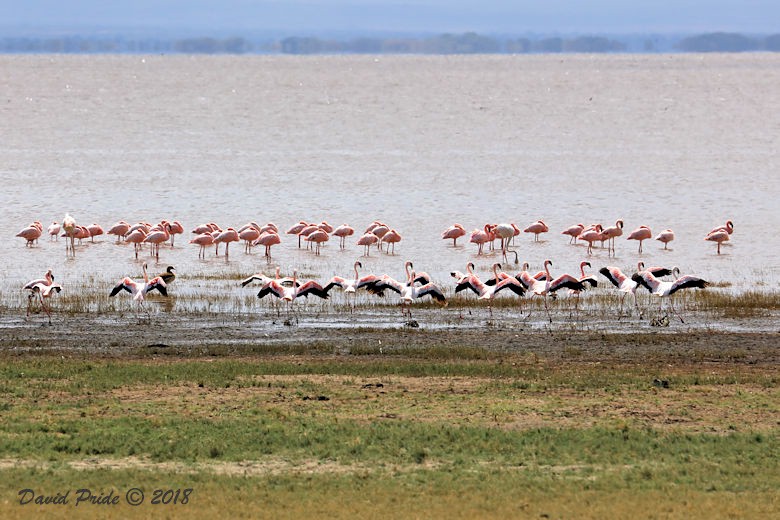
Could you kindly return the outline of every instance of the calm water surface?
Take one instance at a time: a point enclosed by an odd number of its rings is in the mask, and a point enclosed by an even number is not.
[[[18,285],[52,267],[63,284],[79,285],[86,280],[109,281],[141,273],[131,249],[106,237],[78,249],[76,260],[66,260],[63,241],[27,248],[14,234],[34,219],[47,224],[69,212],[82,224],[100,223],[106,229],[118,220],[180,220],[187,229],[211,220],[223,227],[272,221],[285,229],[300,220],[348,223],[360,231],[379,218],[404,236],[394,256],[375,254],[363,260],[367,271],[401,276],[407,258],[449,287],[448,272],[474,260],[483,272],[500,256],[476,257],[474,245],[452,246],[438,237],[454,221],[472,229],[488,222],[515,222],[522,228],[541,217],[552,230],[537,244],[527,234],[515,242],[521,259],[539,268],[546,257],[554,261],[553,272],[575,272],[580,260],[630,269],[638,262],[679,266],[684,271],[743,290],[757,283],[766,291],[780,287],[779,243],[780,133],[780,54],[742,55],[392,57],[29,56],[1,56],[0,107],[0,214],[6,246],[0,250],[1,291],[6,299],[17,294]],[[198,260],[197,248],[179,237],[176,249],[163,248],[160,264],[176,264],[185,292],[187,275],[202,279],[216,273],[247,274],[280,265],[285,273],[296,267],[311,276],[347,275],[362,251],[352,239],[344,253],[331,241],[319,257],[297,248],[296,239],[285,235],[269,267],[260,251],[248,256],[234,243],[228,261],[222,256]],[[601,249],[588,258],[584,247],[570,246],[560,231],[577,222],[610,224],[623,217],[627,232],[644,223],[655,233],[671,226],[678,236],[667,252],[656,242],[646,243],[640,256],[636,244],[619,238],[614,260]],[[736,224],[732,242],[719,257],[703,235],[729,218]],[[241,293],[232,282],[214,282],[214,290]]]

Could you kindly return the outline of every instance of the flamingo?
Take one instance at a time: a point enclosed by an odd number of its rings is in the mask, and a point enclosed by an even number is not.
[[[94,242],[94,238],[95,236],[99,236],[104,234],[104,230],[103,229],[99,224],[93,223],[92,225],[88,226],[87,227],[88,230],[90,235],[91,242],[95,243]]]
[[[486,285],[473,273],[474,265],[470,262],[467,266],[467,271],[468,275],[463,276],[456,286],[455,292],[457,293],[465,289],[470,289],[478,295],[478,299],[487,300],[490,315],[492,319],[492,302],[498,292],[504,289],[508,289],[522,297],[525,293],[525,288],[518,280],[513,277],[506,277],[494,285]],[[492,267],[495,279],[499,278],[498,269],[502,268],[500,263],[494,263]]]
[[[339,245],[341,250],[345,250],[346,238],[354,234],[354,228],[353,228],[346,224],[342,224],[333,230],[332,234],[340,238]]]
[[[455,223],[442,232],[441,237],[446,240],[451,238],[453,241],[453,247],[457,247],[456,246],[457,239],[465,235],[466,233],[465,229],[461,224]]]
[[[596,224],[588,229],[583,230],[579,235],[578,238],[583,241],[588,242],[587,254],[592,255],[592,250],[593,242],[598,241],[602,239],[602,228],[601,224]]]
[[[730,241],[730,235],[728,230],[724,229],[716,230],[711,231],[707,236],[703,239],[707,241],[717,242],[717,254],[720,255],[721,253],[721,244],[726,241]]]
[[[156,290],[167,297],[167,293],[166,284],[160,275],[150,280],[147,274],[147,264],[143,263],[143,282],[135,281],[128,277],[121,279],[117,285],[112,290],[109,296],[113,297],[120,292],[124,290],[131,294],[133,298],[137,303],[136,313],[145,300],[145,296],[150,292]]]
[[[584,224],[581,223],[574,225],[561,232],[561,234],[569,235],[571,237],[569,244],[576,243],[576,241],[579,236],[585,228]]]
[[[380,223],[375,222],[370,232],[376,236],[379,239],[377,243],[378,248],[381,249],[382,239],[386,233],[387,233],[391,230],[386,224]]]
[[[71,215],[66,213],[61,226],[68,240],[66,240],[66,257],[70,251],[70,255],[75,257],[75,238],[77,226],[75,220]]]
[[[332,233],[334,229],[332,225],[323,220],[319,225],[318,227],[320,228],[327,233],[330,234]]]
[[[144,237],[143,242],[151,244],[151,256],[155,256],[158,262],[159,260],[159,253],[160,245],[170,239],[170,223],[165,222],[156,229],[150,230],[149,234]]]
[[[23,290],[30,290],[34,285],[41,284],[46,285],[50,285],[54,282],[54,277],[52,269],[48,269],[43,278],[35,279],[28,282],[23,286]]]
[[[302,229],[298,234],[299,238],[299,243],[302,236],[304,240],[307,240],[308,236],[316,231],[321,230],[317,224],[309,224]],[[307,245],[307,249],[312,247],[312,243],[310,240]]]
[[[542,220],[538,220],[538,221],[530,225],[526,229],[522,230],[527,233],[534,233],[534,241],[539,241],[539,236],[541,233],[545,233],[549,231],[548,227]]]
[[[470,238],[470,243],[474,243],[478,245],[478,250],[477,254],[479,255],[483,254],[483,250],[484,244],[492,240],[492,232],[489,224],[486,224],[483,230],[478,229],[472,230]]]
[[[211,233],[216,230],[220,229],[219,226],[212,222],[208,223],[199,225],[190,232],[196,235],[200,235],[206,233]]]
[[[388,247],[387,253],[390,254],[394,254],[394,247],[395,243],[400,242],[402,238],[400,234],[394,229],[390,229],[387,233],[384,234],[380,240],[380,249],[381,247],[381,243],[388,243],[387,249]],[[390,251],[390,244],[392,244],[392,253]]]
[[[622,219],[618,219],[614,226],[610,226],[602,230],[602,240],[608,240],[608,257],[611,250],[612,255],[615,256],[615,238],[621,236],[622,236],[624,223]]]
[[[171,243],[171,247],[174,248],[175,235],[184,233],[184,227],[180,222],[175,220],[170,225],[170,231],[169,229]]]
[[[40,237],[42,233],[42,229],[37,226],[33,224],[24,228],[16,234],[16,237],[20,237],[26,240],[25,247],[32,247],[35,241]]]
[[[311,294],[327,300],[329,296],[316,281],[310,280],[301,284],[297,284],[297,271],[293,270],[293,282],[291,286],[286,286],[275,279],[265,284],[257,294],[258,298],[262,298],[270,294],[274,295],[279,299],[285,301],[287,305],[287,312],[290,313],[292,302],[299,297],[306,297]]]
[[[639,244],[638,253],[642,254],[642,241],[652,238],[652,233],[649,227],[645,225],[643,225],[632,231],[628,236],[626,240],[638,240]]]
[[[301,248],[301,237],[300,232],[306,227],[310,225],[304,221],[300,221],[299,223],[289,228],[285,233],[288,234],[298,235],[298,247]]]
[[[47,231],[50,236],[50,240],[58,240],[59,234],[61,229],[61,225],[55,221],[53,221],[51,225],[48,227]]]
[[[255,240],[254,245],[261,245],[265,247],[265,255],[270,262],[271,255],[270,251],[272,246],[282,243],[280,237],[278,233],[267,231],[269,232],[264,232]]]
[[[293,286],[293,280],[291,277],[281,278],[280,275],[280,269],[277,265],[275,278],[269,277],[261,273],[257,273],[245,279],[241,282],[241,286],[244,287],[250,283],[254,281],[260,281],[261,287],[264,286],[273,280],[275,280],[280,283],[284,286]],[[300,285],[300,283],[296,281],[297,284]]]
[[[675,236],[674,232],[670,229],[666,229],[660,233],[654,239],[660,241],[664,244],[664,250],[668,250],[668,243],[674,240]]]
[[[141,247],[143,242],[147,235],[143,228],[139,228],[129,233],[125,236],[125,242],[134,244],[134,251],[136,260],[138,257],[138,252]]]
[[[623,273],[618,267],[607,266],[600,269],[599,272],[609,280],[623,295],[621,298],[618,319],[622,318],[622,308],[626,295],[632,294],[634,298],[635,307],[640,318],[642,318],[642,312],[638,305],[637,293],[638,282]],[[672,273],[670,269],[659,267],[652,267],[646,270],[657,277],[666,276]],[[643,262],[637,263],[637,272],[645,271],[645,267]]]
[[[329,235],[324,229],[318,228],[310,233],[306,236],[305,240],[316,245],[315,254],[320,256],[320,248],[323,243],[329,240]]]
[[[323,289],[327,294],[334,286],[340,287],[346,295],[351,294],[356,298],[356,291],[361,288],[365,288],[373,294],[381,294],[381,292],[376,290],[373,285],[380,280],[380,277],[373,275],[367,275],[363,277],[359,276],[358,268],[362,268],[362,263],[357,260],[354,264],[355,279],[348,279],[336,276],[332,277],[328,283]],[[354,312],[354,300],[349,312]]]
[[[379,241],[379,239],[372,233],[368,232],[361,236],[357,241],[357,245],[361,246],[365,246],[366,250],[365,251],[365,255],[366,257],[370,256],[369,249],[370,251],[370,246]]]
[[[671,273],[677,278],[673,281],[663,281],[659,280],[648,270],[641,271],[632,275],[632,280],[644,287],[651,293],[661,298],[670,297],[670,305],[672,312],[677,314],[682,323],[684,323],[683,316],[675,311],[671,298],[673,294],[680,290],[690,288],[704,288],[708,286],[709,282],[697,277],[689,275],[678,277],[679,269],[675,267]],[[659,312],[662,310],[663,300],[661,300],[659,306]]]
[[[218,248],[220,243],[225,243],[225,257],[227,258],[229,255],[229,244],[232,242],[239,242],[239,237],[238,233],[233,227],[229,227],[217,235],[214,239],[214,243],[216,246],[216,253],[218,256]]]
[[[518,274],[520,281],[533,296],[540,296],[544,298],[544,305],[550,322],[552,323],[552,319],[547,301],[547,295],[552,294],[563,288],[567,288],[581,291],[585,289],[584,284],[574,277],[567,274],[562,275],[555,279],[550,275],[549,266],[554,265],[550,259],[544,261],[544,269],[545,275],[544,279],[538,279],[532,276],[525,270]]]
[[[199,252],[199,258],[203,257],[205,260],[205,251],[206,247],[213,244],[214,238],[212,234],[207,232],[199,235],[189,241],[189,243],[198,245],[200,247]]]
[[[382,276],[380,280],[372,285],[374,290],[381,291],[388,289],[393,291],[399,294],[402,315],[407,314],[411,320],[411,305],[413,301],[429,295],[437,302],[447,306],[447,301],[441,289],[433,283],[429,282],[421,286],[416,286],[412,284],[416,277],[416,273],[411,271],[409,279],[406,283],[402,283],[386,275]]]
[[[123,220],[121,220],[116,223],[108,230],[106,234],[111,235],[116,235],[118,243],[123,239],[128,232],[130,228],[129,224]]]
[[[245,253],[250,253],[252,245],[254,245],[255,241],[260,237],[261,233],[259,226],[254,223],[245,226],[238,230],[239,239],[245,241]]]
[[[505,223],[498,223],[493,230],[496,237],[500,239],[503,260],[507,262],[507,252],[510,239],[513,239],[515,235],[515,227],[513,224]]]
[[[28,303],[26,317],[29,317],[31,311],[32,301],[37,294],[42,309],[48,316],[49,323],[51,323],[51,312],[50,307],[47,307],[45,300],[49,299],[53,294],[57,294],[62,291],[62,287],[60,284],[52,283],[47,284],[39,281],[40,282],[25,285],[24,289],[30,290],[30,294],[28,296]]]
[[[591,266],[590,262],[586,261],[580,262],[580,276],[578,279],[583,285],[584,289],[586,284],[592,287],[598,287],[598,282],[595,277],[592,276],[585,273],[584,268],[586,266],[590,268]],[[575,310],[578,310],[579,299],[581,290],[574,289],[570,289],[569,294],[576,296],[575,305]]]
[[[729,236],[733,233],[734,226],[732,221],[728,220],[725,225],[716,227],[709,232],[708,235],[721,231],[726,231]]]

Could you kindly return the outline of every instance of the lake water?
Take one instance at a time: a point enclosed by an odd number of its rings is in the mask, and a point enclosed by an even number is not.
[[[284,230],[300,220],[348,223],[361,232],[377,218],[403,234],[395,255],[373,253],[365,260],[354,236],[343,253],[333,239],[319,257],[298,248],[296,238],[284,235],[269,266],[262,257],[262,248],[247,256],[239,244],[232,244],[230,259],[212,254],[199,261],[197,247],[178,236],[175,249],[163,248],[159,266],[176,265],[185,293],[187,276],[204,280],[217,273],[246,275],[280,265],[285,274],[296,268],[314,277],[349,276],[355,259],[363,260],[365,271],[401,276],[407,258],[452,291],[449,273],[473,259],[484,273],[501,255],[476,256],[476,247],[465,242],[456,248],[439,238],[442,230],[457,221],[470,230],[491,222],[513,222],[522,228],[541,218],[551,229],[537,244],[526,234],[514,241],[521,260],[539,268],[546,257],[554,260],[553,273],[576,272],[580,260],[632,270],[638,261],[671,266],[742,291],[757,284],[766,291],[780,288],[780,248],[778,244],[780,180],[780,54],[727,55],[381,56],[0,56],[0,217],[6,237],[0,260],[4,298],[16,297],[19,285],[52,267],[62,284],[78,285],[87,279],[111,282],[126,275],[141,275],[131,247],[116,245],[107,236],[78,248],[75,260],[66,260],[64,242],[50,243],[45,237],[32,249],[14,234],[35,219],[46,225],[70,212],[80,224],[172,220],[180,220],[188,230],[211,220],[224,227],[272,221]],[[635,242],[618,239],[616,259],[599,248],[589,257],[584,246],[571,246],[560,231],[577,222],[610,224],[624,218],[626,234],[641,224],[650,225],[654,234],[670,226],[678,236],[665,252],[659,242],[647,241],[640,256]],[[729,219],[735,222],[735,233],[720,257],[703,235]],[[212,290],[241,293],[235,281],[214,281]]]

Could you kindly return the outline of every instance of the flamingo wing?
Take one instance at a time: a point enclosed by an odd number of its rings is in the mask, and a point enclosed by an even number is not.
[[[455,292],[457,293],[466,289],[470,289],[478,295],[482,294],[484,290],[484,284],[478,279],[474,276],[468,276],[464,278],[457,284]]]
[[[406,284],[402,284],[394,279],[388,276],[383,276],[382,278],[373,284],[373,289],[380,292],[388,289],[400,294],[404,288]]]
[[[276,281],[272,280],[264,285],[257,294],[258,298],[263,298],[269,294],[272,294],[277,297],[281,299],[284,295],[284,290],[283,286]]]
[[[310,280],[310,281],[303,283],[297,290],[296,296],[301,296],[308,297],[309,293],[319,297],[324,299],[328,299],[329,297],[328,293],[316,281]]]
[[[622,272],[619,268],[610,266],[600,268],[599,273],[606,277],[614,286],[619,288],[627,278]]]
[[[136,285],[133,281],[128,278],[124,278],[122,281],[113,288],[109,296],[112,297],[119,293],[120,291],[124,290],[131,294],[135,294]]]
[[[324,292],[327,293],[335,286],[337,286],[343,289],[345,288],[346,280],[343,278],[337,276],[333,276],[329,282],[323,289]]]
[[[506,278],[497,284],[493,294],[495,294],[504,289],[510,290],[519,296],[524,296],[526,290],[522,283],[521,283],[514,278]]]
[[[158,276],[151,280],[149,282],[147,286],[146,293],[156,290],[164,296],[168,296],[166,285],[162,278]]]
[[[418,288],[417,293],[417,297],[421,297],[429,295],[435,300],[440,303],[446,304],[446,298],[443,293],[439,287],[432,283],[428,283]]]
[[[672,285],[669,291],[669,296],[677,291],[688,288],[704,288],[708,286],[709,282],[697,277],[686,275],[676,280]]]
[[[660,283],[651,273],[647,271],[642,272],[633,274],[631,278],[636,283],[640,286],[645,287],[649,292],[653,293]]]
[[[548,292],[553,293],[562,288],[566,288],[577,291],[581,291],[585,289],[585,288],[582,282],[570,275],[565,274],[560,276],[551,282],[549,287]]]

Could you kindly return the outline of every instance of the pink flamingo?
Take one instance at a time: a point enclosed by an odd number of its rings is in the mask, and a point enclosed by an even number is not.
[[[588,243],[587,253],[592,255],[592,250],[593,242],[602,240],[602,228],[601,224],[596,224],[596,225],[588,229],[583,230],[578,237],[579,239]]]
[[[238,233],[233,227],[229,227],[217,235],[214,240],[214,243],[216,247],[216,253],[218,256],[218,248],[220,243],[225,243],[225,253],[226,259],[229,255],[229,244],[232,242],[239,242],[239,237]]]
[[[538,220],[538,221],[528,226],[523,232],[530,233],[534,233],[534,241],[539,241],[539,236],[541,233],[545,233],[549,231],[548,227],[542,220]]]
[[[327,233],[330,234],[332,233],[334,228],[329,224],[325,221],[323,220],[319,225],[320,228]]]
[[[200,247],[199,252],[199,258],[205,258],[205,253],[206,247],[212,245],[214,241],[214,236],[210,233],[203,233],[190,240],[189,243],[198,245]]]
[[[670,229],[666,229],[660,233],[654,239],[660,241],[664,244],[664,250],[668,250],[668,243],[674,240],[675,236],[674,232]]]
[[[112,290],[109,296],[113,297],[120,292],[124,290],[131,294],[133,298],[138,304],[136,308],[136,313],[140,306],[144,301],[146,295],[150,292],[156,290],[166,297],[167,293],[166,285],[161,276],[158,276],[150,280],[147,274],[147,264],[143,263],[143,282],[137,282],[128,277],[123,278]]]
[[[299,223],[289,228],[285,233],[288,234],[298,235],[298,247],[301,248],[301,236],[300,234],[303,229],[310,225],[304,221],[300,221]]]
[[[78,225],[75,234],[75,239],[78,239],[81,246],[83,240],[91,237],[91,235],[89,230],[86,226],[82,226]]]
[[[356,244],[360,246],[365,246],[366,250],[365,251],[365,255],[366,257],[370,256],[369,249],[370,251],[370,246],[378,242],[380,240],[374,234],[369,232],[370,233],[366,233],[359,238]]]
[[[66,240],[66,256],[69,254],[75,257],[75,237],[77,226],[74,218],[66,213],[61,226],[68,240]]]
[[[59,293],[62,289],[61,285],[54,283],[54,277],[50,268],[42,279],[33,280],[24,285],[23,290],[29,290],[28,303],[26,316],[29,317],[32,305],[32,301],[37,294],[42,309],[47,315],[51,324],[51,311],[46,305],[45,300],[49,299],[52,294]]]
[[[698,277],[688,275],[677,278],[673,281],[663,281],[659,280],[648,269],[637,273],[632,276],[632,280],[644,287],[651,293],[662,298],[667,297],[671,297],[674,293],[680,290],[690,288],[706,288],[710,283]],[[677,314],[682,323],[685,323],[680,313],[676,312],[670,298],[670,306],[673,313]],[[673,268],[673,276],[679,275],[679,269]],[[661,300],[659,306],[659,312],[662,310],[663,300]]]
[[[340,287],[346,295],[352,294],[353,298],[353,302],[350,308],[351,313],[354,309],[354,299],[356,296],[356,291],[361,288],[365,288],[373,294],[379,293],[372,287],[376,282],[380,281],[380,277],[372,274],[362,277],[359,276],[358,268],[362,268],[362,263],[357,260],[354,264],[355,279],[348,279],[336,276],[332,277],[329,282],[324,288],[324,292],[328,293],[334,286]]]
[[[259,226],[256,224],[252,223],[253,225],[244,226],[244,227],[238,230],[239,238],[245,242],[245,253],[251,253],[251,248],[254,244],[256,240],[260,237],[261,233]]]
[[[354,234],[354,229],[346,224],[342,224],[333,230],[332,234],[340,239],[339,245],[341,250],[345,250],[346,238]]]
[[[380,240],[380,250],[381,248],[381,243],[387,243],[387,254],[395,254],[394,253],[394,249],[395,243],[400,242],[402,238],[400,234],[394,229],[390,229],[387,233],[384,234]],[[390,251],[390,244],[392,244],[392,253]]]
[[[642,318],[642,312],[639,307],[636,293],[639,283],[623,273],[619,268],[611,266],[605,266],[598,271],[609,280],[624,295],[621,297],[618,321],[622,316],[622,309],[625,298],[628,294],[632,294],[634,298],[635,307],[640,318]],[[670,269],[659,267],[652,267],[646,270],[657,277],[666,276],[672,273]],[[637,263],[637,272],[645,271],[645,267],[643,262]]]
[[[562,275],[553,280],[548,267],[552,265],[552,261],[548,259],[544,263],[545,279],[538,279],[532,276],[525,270],[519,273],[520,281],[533,296],[540,296],[544,298],[544,305],[550,322],[552,322],[546,295],[555,293],[558,290],[565,288],[581,291],[585,289],[583,283],[573,276],[566,274]]]
[[[505,289],[510,290],[520,297],[524,296],[526,289],[515,277],[506,277],[494,285],[488,285],[482,282],[473,272],[474,264],[470,262],[467,266],[467,275],[463,276],[457,283],[455,294],[465,289],[469,289],[476,293],[479,299],[488,301],[489,313],[492,318],[492,303],[497,293]],[[501,268],[501,263],[494,263],[492,267],[494,279],[499,280],[500,276],[497,270]]]
[[[471,232],[470,239],[470,243],[475,243],[478,247],[478,255],[483,254],[483,250],[484,244],[491,241],[493,237],[491,229],[489,224],[486,224],[483,230],[476,229]]]
[[[652,232],[648,226],[643,225],[632,231],[628,236],[626,240],[638,240],[639,244],[638,253],[642,253],[642,241],[652,238]]]
[[[262,298],[270,294],[274,295],[279,299],[285,301],[287,305],[287,311],[289,315],[292,302],[299,297],[306,297],[311,294],[327,300],[329,296],[324,290],[321,285],[314,281],[310,280],[302,284],[298,284],[297,279],[297,271],[293,270],[293,282],[291,286],[285,286],[279,281],[275,279],[264,285],[257,294],[258,298]]]
[[[182,224],[178,221],[173,221],[170,225],[170,229],[169,234],[170,232],[171,247],[174,248],[175,235],[184,233],[184,229]]]
[[[93,223],[92,225],[88,226],[87,227],[88,230],[90,235],[91,242],[95,243],[94,242],[94,238],[95,236],[99,236],[104,234],[104,231],[102,227],[98,224]]]
[[[109,229],[106,234],[111,235],[116,235],[118,244],[128,232],[130,228],[130,226],[126,221],[120,220]]]
[[[464,228],[461,224],[456,223],[449,227],[441,234],[441,238],[446,240],[449,239],[453,239],[453,247],[457,247],[456,246],[457,239],[467,234]]]
[[[261,245],[265,247],[265,251],[264,255],[270,262],[271,256],[271,247],[274,245],[280,244],[281,242],[280,236],[276,233],[272,232],[263,232],[254,243],[254,245]]]
[[[42,229],[33,224],[24,228],[16,234],[16,237],[20,237],[26,240],[25,247],[32,247],[35,241],[38,240],[42,233]]]
[[[380,280],[373,285],[373,289],[378,291],[391,290],[399,294],[402,315],[406,313],[411,320],[411,305],[413,301],[429,295],[437,302],[446,306],[447,302],[446,298],[440,288],[433,283],[429,282],[421,286],[416,286],[413,284],[417,274],[412,270],[409,277],[410,281],[402,283],[386,275],[382,276]]]
[[[492,227],[496,237],[500,239],[503,260],[507,261],[507,249],[509,245],[509,241],[515,237],[515,228],[513,224],[505,223],[500,223]]]
[[[50,240],[58,240],[59,235],[61,228],[60,224],[55,221],[48,227],[47,231],[50,236]]]
[[[584,224],[581,223],[574,225],[561,232],[561,234],[569,235],[571,237],[569,244],[576,243],[576,241],[579,236],[585,228]]]
[[[728,232],[724,230],[712,232],[703,239],[707,241],[717,242],[717,254],[720,255],[721,253],[721,244],[726,241],[730,240]]]
[[[320,256],[320,248],[323,243],[329,240],[329,234],[322,229],[318,228],[307,235],[305,239],[307,241],[311,244],[315,244],[315,254]]]
[[[732,221],[728,220],[725,225],[716,227],[709,232],[708,235],[711,234],[721,231],[726,231],[729,236],[733,233],[734,226]]]
[[[602,230],[602,240],[608,240],[608,257],[610,252],[611,252],[614,257],[615,253],[615,238],[621,236],[622,236],[624,223],[622,219],[618,219],[614,226],[610,226]]]
[[[160,245],[170,239],[170,224],[166,222],[163,225],[156,229],[150,230],[150,232],[143,240],[144,243],[151,243],[151,256],[155,256],[158,262],[159,260],[159,253]]]
[[[135,258],[138,259],[138,252],[142,246],[142,244],[147,235],[143,228],[139,228],[129,233],[125,236],[125,241],[128,243],[132,243],[134,247]]]

